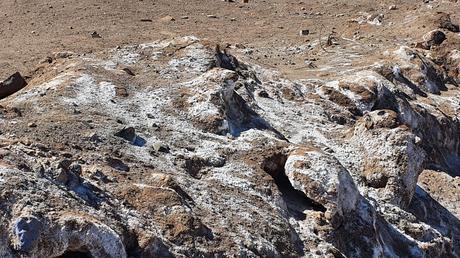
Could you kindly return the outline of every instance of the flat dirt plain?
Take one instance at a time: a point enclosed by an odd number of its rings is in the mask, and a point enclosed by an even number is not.
[[[378,53],[380,49],[386,49],[396,45],[415,41],[432,28],[437,28],[433,22],[437,12],[446,12],[452,14],[452,19],[456,20],[460,10],[459,5],[453,1],[363,1],[332,0],[328,1],[250,0],[247,4],[240,1],[229,2],[217,0],[185,1],[149,0],[135,1],[113,0],[109,1],[93,0],[74,1],[70,0],[38,1],[22,0],[2,0],[0,4],[0,79],[16,71],[29,74],[39,62],[54,52],[69,51],[81,54],[104,50],[123,45],[149,42],[159,39],[193,35],[220,44],[238,44],[259,50],[254,56],[261,64],[274,66],[288,74],[297,77],[305,77],[305,59],[314,59],[318,62],[329,61],[327,53],[317,46],[299,53],[289,53],[282,48],[293,48],[315,42],[322,36],[333,34],[339,39],[359,37],[359,43],[363,45],[363,51]],[[367,16],[383,14],[381,26],[358,22]],[[299,36],[300,30],[309,30],[309,36]],[[93,38],[91,35],[95,31],[103,38]]]

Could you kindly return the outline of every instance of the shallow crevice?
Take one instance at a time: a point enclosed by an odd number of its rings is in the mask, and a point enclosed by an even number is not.
[[[262,167],[264,171],[271,175],[275,182],[278,188],[282,195],[282,197],[288,208],[289,215],[298,220],[305,220],[306,216],[304,213],[305,210],[312,210],[316,211],[325,212],[326,208],[322,205],[318,203],[311,199],[303,192],[294,188],[291,183],[285,172],[285,166],[287,159],[287,155],[281,153],[277,153],[264,160]]]
[[[142,251],[141,246],[140,248],[138,237],[134,232],[127,231],[126,233],[125,240],[124,245],[125,243],[126,251],[128,257],[133,258],[137,258],[141,257]]]
[[[239,63],[237,59],[232,55],[227,53],[226,48],[222,51],[219,45],[216,45],[215,52],[215,58],[216,66],[219,67],[230,70],[234,71],[239,67]]]

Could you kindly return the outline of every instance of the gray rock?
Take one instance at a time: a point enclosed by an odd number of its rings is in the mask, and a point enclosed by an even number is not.
[[[29,252],[33,250],[37,245],[40,239],[40,236],[43,225],[36,217],[25,217],[17,218],[13,224],[13,234],[14,236],[13,241],[13,245],[16,250],[24,252]]]
[[[122,129],[114,134],[116,136],[122,138],[127,141],[131,142],[135,142],[136,138],[136,133],[134,127],[126,127]]]

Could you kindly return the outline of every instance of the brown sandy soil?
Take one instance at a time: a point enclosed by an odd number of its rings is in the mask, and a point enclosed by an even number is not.
[[[308,68],[304,61],[310,59],[319,62],[329,62],[328,57],[332,53],[327,53],[314,43],[321,37],[325,38],[334,31],[339,44],[344,43],[342,37],[350,39],[359,34],[357,41],[365,52],[374,53],[402,42],[412,42],[425,32],[431,30],[429,20],[432,15],[438,11],[446,11],[453,14],[454,21],[460,10],[458,4],[447,1],[428,3],[410,0],[398,1],[393,0],[367,1],[363,0],[353,1],[340,0],[320,1],[251,0],[245,4],[241,1],[229,2],[218,0],[189,1],[149,0],[130,1],[116,0],[83,0],[79,1],[65,0],[40,1],[20,0],[2,0],[0,7],[0,79],[16,71],[29,74],[41,60],[55,52],[68,51],[79,53],[89,53],[128,44],[149,42],[154,40],[176,36],[193,35],[223,44],[239,44],[262,51],[254,53],[254,58],[265,65],[275,66],[293,77],[301,78],[306,76]],[[370,14],[384,14],[383,24],[379,26],[354,22],[364,12]],[[313,44],[311,49],[298,51],[294,54],[281,48],[296,47]],[[306,36],[299,36],[300,29],[308,29],[311,33]],[[103,38],[92,38],[90,34],[96,30]],[[390,5],[396,5],[396,10],[389,10]],[[209,15],[216,15],[210,19]]]

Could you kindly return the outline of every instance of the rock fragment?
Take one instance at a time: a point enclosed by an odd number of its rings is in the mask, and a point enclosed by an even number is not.
[[[131,142],[135,142],[136,138],[136,133],[134,127],[126,127],[114,134],[116,136],[122,138],[127,141]]]
[[[445,33],[440,30],[434,30],[425,34],[423,37],[424,42],[423,45],[426,48],[424,49],[429,49],[434,46],[437,46],[441,44],[446,40],[446,36]]]
[[[161,142],[158,142],[154,143],[152,147],[155,152],[159,152],[168,153],[170,152],[170,150],[169,146]]]
[[[97,32],[95,31],[90,34],[92,38],[102,38],[102,36]]]
[[[0,99],[7,97],[22,89],[26,86],[27,86],[27,82],[25,80],[18,71],[4,81],[0,83]]]
[[[175,18],[172,16],[168,15],[163,17],[159,20],[163,22],[168,22],[175,21]]]
[[[301,31],[300,29],[299,35],[302,36],[306,36],[310,34],[310,31],[307,29],[302,29]]]

